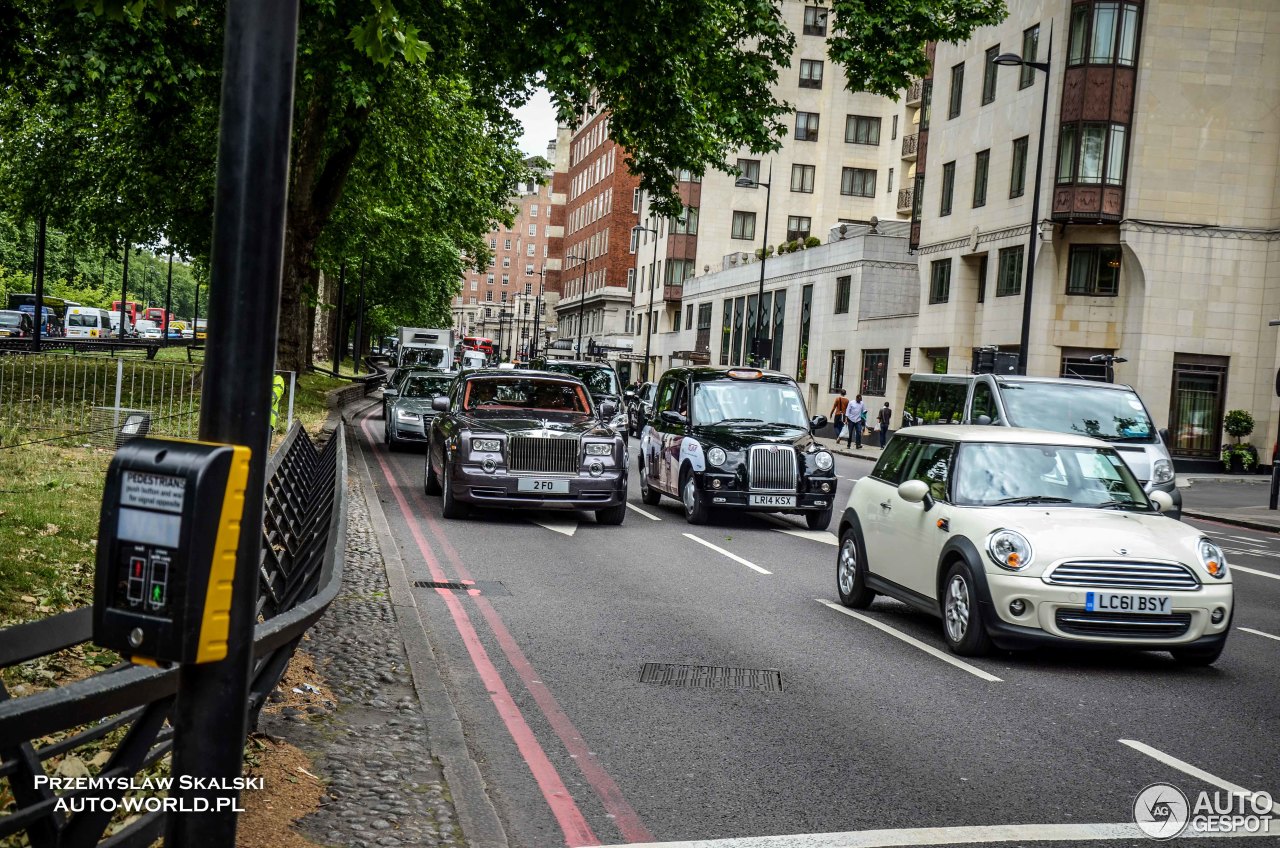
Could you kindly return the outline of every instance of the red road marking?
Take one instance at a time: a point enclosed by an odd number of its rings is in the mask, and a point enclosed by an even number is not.
[[[549,689],[543,684],[525,655],[488,599],[476,592],[467,592],[476,596],[475,601],[495,635],[502,650],[569,753],[573,755],[584,776],[603,803],[606,810],[613,818],[624,840],[628,842],[646,843],[656,841],[627,801],[616,783],[585,744],[581,735]],[[411,526],[419,519],[424,521],[462,582],[475,582],[461,558],[446,536],[442,527],[427,507],[425,495],[411,486],[416,504],[422,507],[409,518]],[[408,518],[410,514],[402,505],[402,510]]]
[[[480,640],[461,602],[449,589],[436,589],[448,609],[480,677],[564,834],[567,846],[573,847],[601,845],[523,716]],[[445,581],[444,573],[413,518],[401,491],[377,444],[369,434],[366,415],[361,426],[385,477],[389,483],[416,543],[436,581]]]

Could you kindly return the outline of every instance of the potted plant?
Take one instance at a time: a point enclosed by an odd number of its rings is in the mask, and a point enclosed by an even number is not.
[[[1224,418],[1224,430],[1235,439],[1233,444],[1223,446],[1221,454],[1224,469],[1232,473],[1251,473],[1257,464],[1257,452],[1255,446],[1240,441],[1253,432],[1255,422],[1251,414],[1244,410],[1236,409],[1228,412]]]
[[[814,236],[807,236],[804,241],[804,247],[809,248],[816,247],[821,245],[820,239]]]

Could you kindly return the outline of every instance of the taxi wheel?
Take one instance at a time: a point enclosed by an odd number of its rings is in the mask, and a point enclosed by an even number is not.
[[[441,494],[442,489],[440,480],[435,473],[430,460],[430,446],[429,443],[425,465],[425,494],[432,496],[437,496]]]
[[[817,512],[809,512],[805,513],[807,525],[810,530],[818,531],[825,530],[829,527],[833,514],[833,508],[829,507],[827,509]]]
[[[442,516],[449,519],[466,519],[470,513],[470,506],[457,500],[454,494],[452,476],[447,459],[443,468],[442,495]]]
[[[640,469],[640,488],[641,500],[645,505],[654,506],[658,504],[661,500],[661,493],[654,489],[649,485],[647,472],[642,466]]]
[[[1221,640],[1214,648],[1195,648],[1175,649],[1170,652],[1175,660],[1182,665],[1193,666],[1208,666],[1213,664],[1220,656],[1225,646],[1225,640]]]
[[[681,488],[681,498],[686,519],[689,524],[699,525],[706,524],[709,518],[710,509],[705,496],[698,488],[693,473],[686,472]]]
[[[959,560],[949,569],[944,583],[942,604],[944,633],[948,646],[953,653],[963,656],[981,656],[991,652],[992,645],[982,620],[973,576],[967,564]]]
[[[869,607],[876,596],[875,592],[867,587],[865,582],[866,566],[863,546],[860,538],[853,529],[849,527],[842,535],[837,561],[837,587],[840,600],[844,606],[857,609],[865,609]]]

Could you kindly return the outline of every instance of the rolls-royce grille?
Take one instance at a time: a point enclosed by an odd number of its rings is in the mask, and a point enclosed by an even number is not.
[[[797,486],[796,453],[790,445],[755,445],[750,448],[748,472],[750,489],[754,491],[771,492],[796,492]]]
[[[1055,620],[1058,629],[1067,634],[1098,637],[1170,639],[1184,635],[1190,627],[1191,613],[1184,612],[1161,615],[1088,611],[1081,609],[1060,608],[1056,611]]]
[[[1077,561],[1061,563],[1045,578],[1048,584],[1100,588],[1178,590],[1198,590],[1201,584],[1195,575],[1186,566],[1176,563],[1112,561]]]
[[[509,442],[508,469],[513,472],[530,472],[564,474],[577,474],[581,467],[579,439],[575,438],[512,437]]]

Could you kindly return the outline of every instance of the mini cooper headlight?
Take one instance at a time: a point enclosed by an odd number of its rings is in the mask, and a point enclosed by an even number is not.
[[[712,466],[718,467],[723,465],[727,459],[727,453],[721,448],[717,447],[713,447],[706,452],[707,462]]]
[[[417,413],[404,410],[397,410],[397,419],[405,421],[419,421],[421,416]]]
[[[1211,576],[1218,579],[1224,578],[1227,573],[1227,558],[1222,549],[1208,538],[1201,538],[1198,543],[1197,548],[1200,563]]]
[[[471,438],[471,446],[473,451],[482,452],[500,452],[502,444],[501,439],[489,438]]]
[[[992,561],[1002,568],[1013,571],[1025,570],[1032,560],[1033,552],[1029,542],[1023,535],[1013,530],[1001,529],[993,532],[988,538],[987,551]]]
[[[1174,479],[1174,470],[1170,461],[1166,459],[1159,459],[1154,462],[1152,468],[1152,473],[1150,482],[1153,484],[1161,484],[1166,483]]]
[[[607,456],[611,455],[613,446],[607,443],[587,443],[585,446],[585,453],[589,456]]]
[[[816,468],[821,471],[829,471],[833,467],[834,461],[832,454],[826,451],[820,451],[814,457],[814,463]]]

